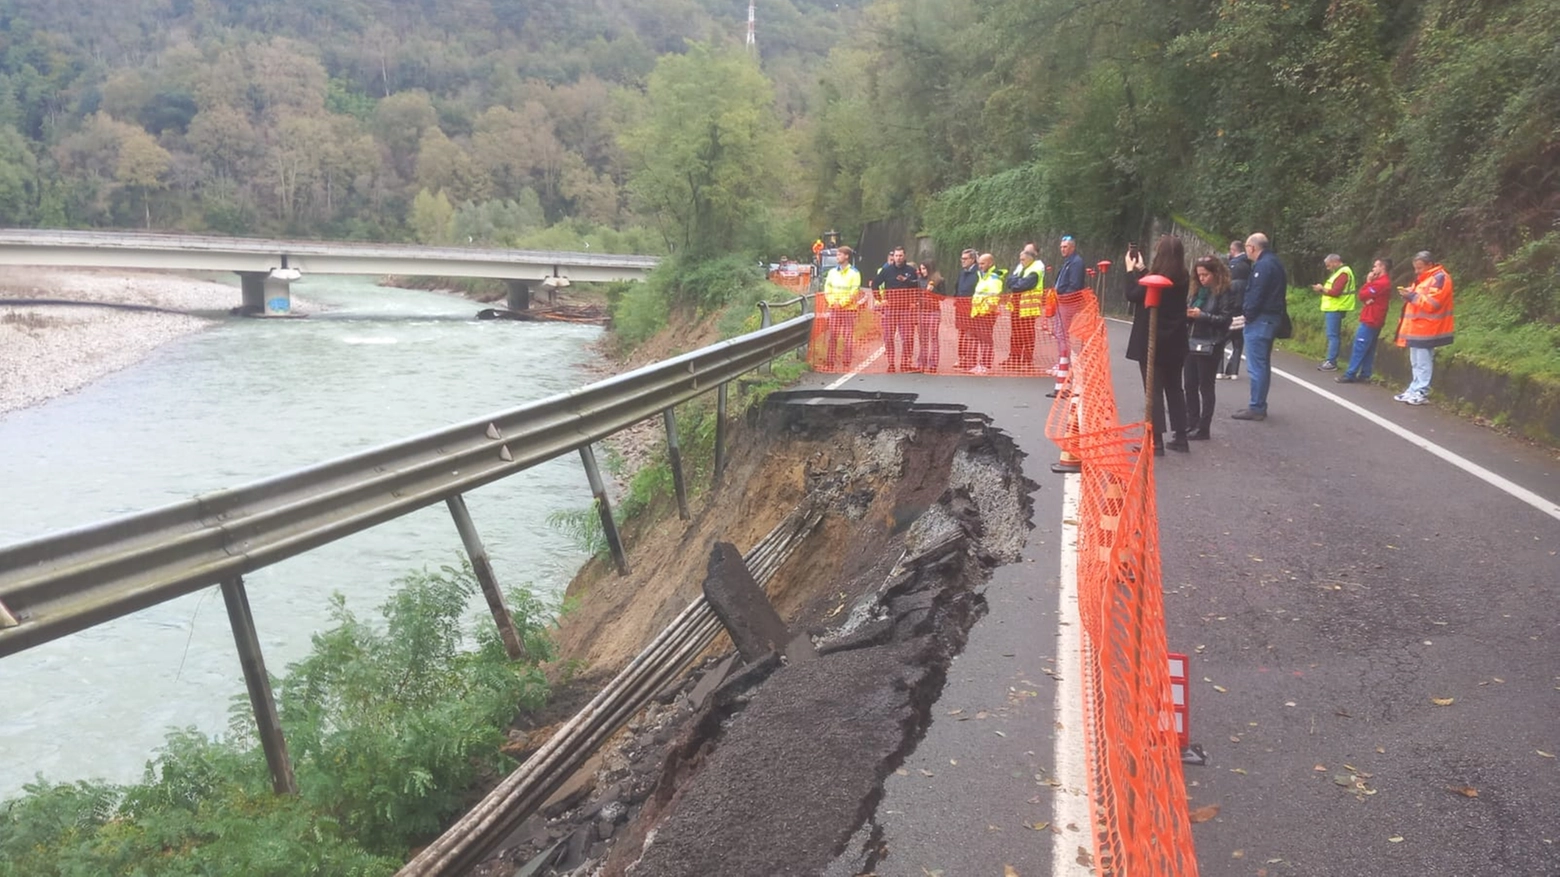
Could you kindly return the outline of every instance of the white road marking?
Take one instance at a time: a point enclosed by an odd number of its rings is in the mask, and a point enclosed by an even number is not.
[[[1078,862],[1078,847],[1083,846],[1093,852],[1093,839],[1087,828],[1091,823],[1086,752],[1082,654],[1082,633],[1077,581],[1081,474],[1064,475],[1062,510],[1060,581],[1058,607],[1057,672],[1060,678],[1056,688],[1054,711],[1056,726],[1053,760],[1055,778],[1060,784],[1052,798],[1052,825],[1062,830],[1052,834],[1052,877],[1091,876],[1093,869]],[[1068,825],[1080,827],[1078,831],[1067,830]]]
[[[1403,439],[1515,498],[1560,521],[1560,504],[1543,497],[1480,465],[1408,429],[1357,404],[1280,369],[1272,368],[1272,374],[1286,379],[1393,433]],[[1114,322],[1130,324],[1130,322],[1116,318],[1107,318]]]
[[[1329,391],[1275,368],[1273,372],[1391,432],[1412,444],[1434,455],[1558,520],[1560,520],[1560,503],[1553,502],[1472,461],[1408,429]]]
[[[836,390],[850,380],[860,375],[862,371],[874,363],[884,355],[885,347],[879,347],[873,354],[860,363],[857,367],[826,386],[825,390]],[[814,400],[812,404],[820,400]]]

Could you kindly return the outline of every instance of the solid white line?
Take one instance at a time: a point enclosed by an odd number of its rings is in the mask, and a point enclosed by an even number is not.
[[[1560,520],[1560,504],[1549,500],[1470,460],[1408,429],[1329,391],[1275,368],[1273,374],[1283,377],[1389,431],[1413,444],[1558,520]]]
[[[1386,418],[1372,412],[1355,403],[1282,370],[1273,367],[1272,374],[1288,380],[1352,412],[1519,500],[1560,521],[1560,504],[1543,497],[1480,465]],[[1106,318],[1116,322],[1130,323],[1116,318]]]
[[[1052,798],[1052,823],[1061,833],[1052,833],[1052,877],[1092,875],[1094,869],[1079,863],[1078,847],[1085,847],[1093,855],[1086,751],[1082,656],[1082,633],[1077,581],[1081,474],[1064,475],[1061,538],[1061,554],[1056,665],[1060,679],[1056,687],[1054,714],[1056,731],[1053,758],[1054,777],[1060,784]]]
[[[885,347],[879,347],[873,354],[860,363],[857,367],[826,386],[825,390],[835,390],[850,380],[860,375],[862,371],[874,363],[884,355]]]

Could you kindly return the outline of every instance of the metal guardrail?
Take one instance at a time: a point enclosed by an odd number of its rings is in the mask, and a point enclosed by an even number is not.
[[[732,380],[806,341],[812,317],[805,316],[515,409],[244,486],[203,495],[176,504],[0,548],[0,601],[16,624],[0,619],[0,658],[247,573],[476,488],[570,452],[589,448],[591,443]]]
[[[523,658],[524,649],[464,500],[464,493],[572,451],[580,453],[608,542],[620,573],[629,569],[591,443],[659,413],[664,419],[679,511],[686,520],[688,512],[674,413],[675,405],[714,389],[718,397],[714,474],[717,482],[723,470],[727,383],[807,340],[812,317],[806,316],[508,411],[229,490],[218,491],[172,505],[0,548],[0,658],[215,584],[221,586],[262,745],[277,794],[296,793],[297,788],[242,578],[244,574],[441,501],[448,507],[510,657]]]

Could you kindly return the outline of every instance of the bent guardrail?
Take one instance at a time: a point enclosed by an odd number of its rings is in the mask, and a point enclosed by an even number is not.
[[[213,585],[222,585],[276,790],[295,790],[241,580],[245,574],[439,502],[447,503],[512,656],[520,644],[506,629],[508,613],[462,499],[464,493],[573,451],[580,452],[618,569],[628,571],[591,444],[651,416],[664,416],[680,511],[687,508],[673,412],[676,405],[713,390],[724,414],[727,383],[807,341],[812,316],[802,317],[514,409],[232,489],[213,492],[164,507],[0,547],[0,658]],[[724,430],[717,428],[716,477],[720,476]]]

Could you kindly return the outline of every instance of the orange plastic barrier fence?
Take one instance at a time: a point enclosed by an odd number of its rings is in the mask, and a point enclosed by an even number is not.
[[[790,291],[797,295],[807,294],[811,285],[812,273],[811,266],[803,266],[796,268],[771,271],[768,276],[769,281]]]
[[[1047,435],[1081,461],[1078,577],[1091,801],[1094,815],[1096,873],[1110,877],[1195,877],[1198,871],[1187,810],[1167,658],[1151,446],[1143,423],[1117,424],[1105,327],[1092,297],[1071,322],[1073,359],[1067,393],[1059,393],[1048,423]]]
[[[864,303],[858,301],[847,307],[831,307],[821,292],[813,296],[816,314],[808,359],[813,370],[821,372],[916,372],[963,375],[1034,376],[1053,374],[1058,362],[1058,319],[1053,315],[1025,313],[1016,294],[1005,294],[996,302],[972,306],[973,298],[942,296],[918,289],[863,291]]]

